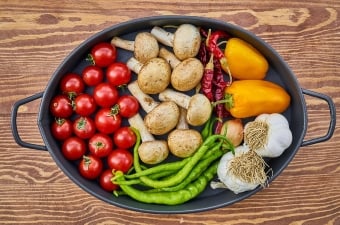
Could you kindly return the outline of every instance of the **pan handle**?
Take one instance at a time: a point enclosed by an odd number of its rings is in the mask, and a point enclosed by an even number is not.
[[[326,134],[326,135],[308,140],[306,140],[302,142],[301,146],[305,146],[309,145],[326,141],[331,138],[334,132],[336,123],[336,112],[335,105],[333,101],[329,96],[316,92],[310,90],[302,89],[303,94],[308,95],[312,97],[318,98],[323,100],[327,102],[329,108],[330,114],[330,121],[328,131]]]
[[[43,94],[43,92],[41,92],[36,94],[20,100],[14,103],[12,108],[11,115],[11,122],[12,134],[17,144],[23,147],[39,150],[47,150],[46,146],[39,145],[26,142],[22,140],[18,132],[17,125],[17,118],[18,108],[22,105],[26,104],[37,99],[42,98]]]

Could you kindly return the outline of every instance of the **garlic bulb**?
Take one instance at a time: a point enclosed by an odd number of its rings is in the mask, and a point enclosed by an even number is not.
[[[277,157],[281,155],[284,151],[286,149],[291,145],[292,141],[292,133],[289,127],[289,124],[286,118],[282,115],[277,113],[271,114],[262,114],[256,117],[255,120],[247,123],[244,128],[244,145],[246,145],[252,150],[253,150],[258,154],[263,157]]]
[[[236,194],[246,191],[253,190],[259,185],[265,185],[267,180],[267,176],[265,170],[266,164],[262,158],[257,154],[246,146],[242,145],[235,148],[235,155],[231,152],[224,154],[220,160],[217,170],[218,179],[224,184],[216,183],[211,183],[211,188],[218,188],[223,187],[227,188],[232,191]]]

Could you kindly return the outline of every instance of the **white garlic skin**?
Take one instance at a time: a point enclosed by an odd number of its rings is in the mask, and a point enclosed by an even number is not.
[[[249,151],[249,147],[242,145],[235,148],[235,154],[234,156],[232,152],[225,153],[220,160],[217,170],[217,174],[219,179],[228,189],[232,191],[236,194],[247,191],[255,189],[259,184],[255,184],[246,182],[238,178],[231,174],[228,174],[228,169],[233,158]]]
[[[259,156],[265,157],[269,157],[271,158],[278,157],[291,145],[292,141],[292,133],[289,127],[289,124],[286,118],[282,114],[275,113],[271,114],[262,114],[256,117],[254,121],[260,121],[268,124],[269,129],[268,132],[267,142],[263,147],[258,149],[254,149]],[[244,132],[247,133],[248,124],[246,124],[244,128]]]

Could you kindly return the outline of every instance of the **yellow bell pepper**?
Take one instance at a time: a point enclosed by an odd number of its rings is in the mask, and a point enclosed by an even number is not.
[[[238,38],[232,38],[228,40],[224,53],[232,76],[233,78],[240,79],[264,79],[268,70],[269,65],[266,59],[258,50],[248,43]]]
[[[234,118],[245,118],[259,115],[265,113],[281,113],[285,111],[289,106],[291,98],[289,94],[280,86],[270,81],[262,80],[239,80],[234,82],[229,86],[227,86],[224,90],[225,97],[224,102],[226,108]]]

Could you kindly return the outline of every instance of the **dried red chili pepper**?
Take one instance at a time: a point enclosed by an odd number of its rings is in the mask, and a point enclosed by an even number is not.
[[[214,74],[214,67],[213,58],[213,54],[211,54],[209,61],[206,65],[205,68],[203,76],[201,80],[201,86],[203,94],[212,102],[214,101],[214,97],[212,89]]]
[[[227,60],[222,50],[219,48],[218,43],[217,43],[220,38],[229,39],[230,37],[230,35],[224,32],[219,30],[213,32],[212,33],[210,29],[207,35],[206,41],[206,45],[207,45],[209,52],[210,52],[215,55],[213,56],[220,61],[221,67],[225,73],[226,72],[229,76],[229,85],[232,81],[232,77],[227,63]]]
[[[198,58],[202,63],[205,66],[208,60],[209,60],[208,55],[208,51],[207,47],[203,41],[202,40],[198,54]]]
[[[224,79],[224,78],[220,62],[218,59],[214,60],[214,78],[213,82],[214,96],[215,101],[218,101],[224,99],[224,91],[225,87],[229,84]],[[223,102],[222,104],[216,104],[215,106],[215,110],[216,114],[219,119],[217,122],[215,129],[215,133],[220,133],[223,123],[223,118],[229,116],[229,112],[225,109]]]

